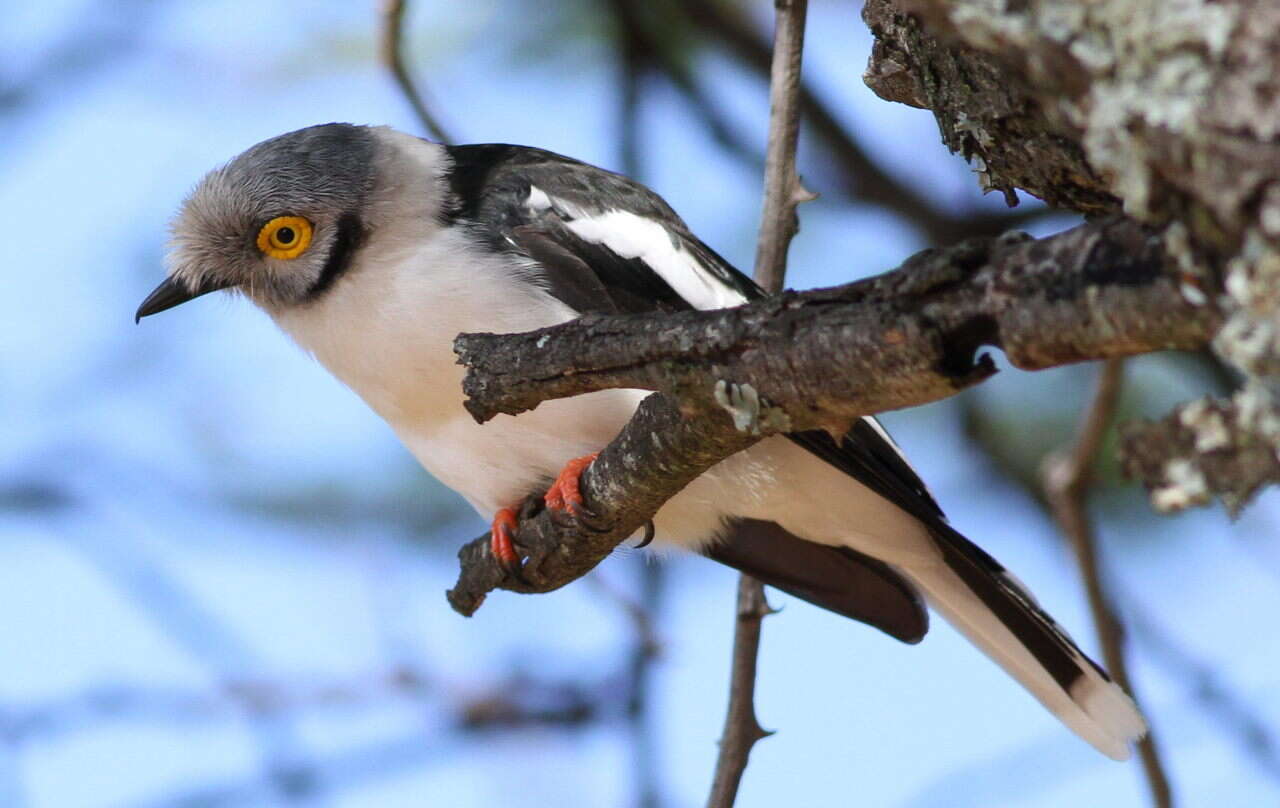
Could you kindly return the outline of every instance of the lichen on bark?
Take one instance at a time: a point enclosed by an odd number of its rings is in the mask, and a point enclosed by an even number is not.
[[[1265,426],[1280,419],[1280,133],[1280,6],[1272,0],[1093,0],[867,0],[863,15],[877,38],[866,78],[882,97],[933,109],[944,143],[981,167],[982,186],[1010,193],[1018,187],[1056,206],[1090,214],[1119,208],[1140,221],[1165,228],[1165,251],[1181,270],[1187,299],[1211,298],[1227,317],[1213,348],[1246,375],[1249,383],[1234,399],[1205,407],[1248,417],[1224,418],[1234,446],[1280,448],[1280,437]],[[1126,465],[1150,485],[1161,508],[1203,503],[1215,492],[1234,510],[1262,483],[1280,480],[1274,464],[1256,462],[1255,452],[1207,455],[1169,429],[1134,430],[1125,444]],[[1194,404],[1165,419],[1171,423],[1210,411]]]

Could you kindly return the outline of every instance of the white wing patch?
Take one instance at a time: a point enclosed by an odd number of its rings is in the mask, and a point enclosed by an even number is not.
[[[556,208],[574,217],[565,224],[573,233],[587,241],[605,246],[624,259],[641,259],[679,295],[695,308],[704,310],[733,307],[742,304],[747,298],[712,274],[695,258],[676,244],[667,230],[658,222],[626,211],[614,210],[592,214],[559,199],[549,197],[540,189],[532,186],[526,205],[535,209]]]
[[[553,205],[551,200],[545,192],[535,186],[530,186],[529,196],[526,201],[526,205],[534,211],[550,209]]]

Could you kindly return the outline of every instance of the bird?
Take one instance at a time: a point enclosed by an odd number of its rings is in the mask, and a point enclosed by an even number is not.
[[[545,490],[548,507],[572,511],[582,504],[578,475],[631,418],[646,391],[606,390],[544,403],[530,412],[477,424],[466,411],[452,342],[461,331],[522,332],[560,324],[588,314],[662,313],[735,307],[764,296],[764,291],[703,242],[656,192],[622,175],[542,149],[506,144],[444,145],[386,127],[329,122],[263,140],[205,176],[183,202],[172,223],[165,278],[137,309],[135,321],[220,289],[241,294],[265,311],[286,334],[381,416],[425,469],[492,521],[490,551],[513,575],[519,572],[519,551],[511,541],[522,501]],[[791,594],[912,644],[924,638],[931,606],[1076,734],[1111,759],[1125,760],[1146,726],[1132,698],[1086,655],[1011,573],[955,529],[894,441],[873,417],[865,417],[839,439],[823,431],[771,436],[709,469],[666,503],[651,520],[656,541],[706,555]]]

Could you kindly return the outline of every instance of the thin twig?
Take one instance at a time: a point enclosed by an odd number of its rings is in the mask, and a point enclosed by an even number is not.
[[[783,287],[788,247],[798,228],[797,205],[814,197],[802,187],[795,169],[800,115],[799,92],[807,0],[775,0],[776,20],[770,86],[770,121],[765,169],[764,202],[755,265],[755,279],[766,291],[779,292]],[[729,703],[708,804],[708,808],[728,808],[733,805],[754,743],[768,734],[760,726],[754,709],[754,692],[762,618],[771,612],[761,582],[743,573],[739,579]]]
[[[382,23],[380,33],[380,59],[392,74],[398,86],[428,134],[441,143],[453,142],[437,119],[431,112],[411,75],[405,62],[403,42],[404,19],[408,5],[407,0],[385,0],[381,11]]]
[[[1086,588],[1088,600],[1106,665],[1116,683],[1132,696],[1134,692],[1128,672],[1124,648],[1124,628],[1113,608],[1103,580],[1094,532],[1087,514],[1086,503],[1092,466],[1116,410],[1123,379],[1124,359],[1113,359],[1103,363],[1094,396],[1087,410],[1075,444],[1067,450],[1050,458],[1046,465],[1044,479],[1046,496],[1061,527],[1072,543]],[[1158,808],[1170,808],[1174,804],[1171,786],[1161,762],[1153,732],[1149,732],[1139,743],[1139,751],[1154,805]]]
[[[764,199],[754,272],[756,282],[768,292],[781,292],[786,266],[786,252],[799,227],[796,209],[800,203],[814,199],[815,195],[803,188],[796,170],[796,157],[800,120],[801,67],[807,0],[775,0],[777,15],[770,83],[770,122],[765,167]]]
[[[739,577],[729,704],[711,791],[707,804],[708,808],[728,808],[734,804],[741,779],[748,761],[750,751],[755,742],[771,734],[760,726],[754,708],[754,690],[761,625],[763,618],[772,612],[765,597],[762,583],[744,574]]]

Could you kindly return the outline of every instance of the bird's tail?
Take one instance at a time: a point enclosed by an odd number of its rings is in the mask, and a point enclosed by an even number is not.
[[[1129,744],[1146,733],[1146,725],[1134,702],[1109,677],[1104,670],[1086,656],[1015,578],[991,557],[959,533],[943,525],[932,530],[943,554],[943,564],[901,569],[921,588],[930,604],[1073,731],[1109,757],[1120,761],[1129,758]]]

